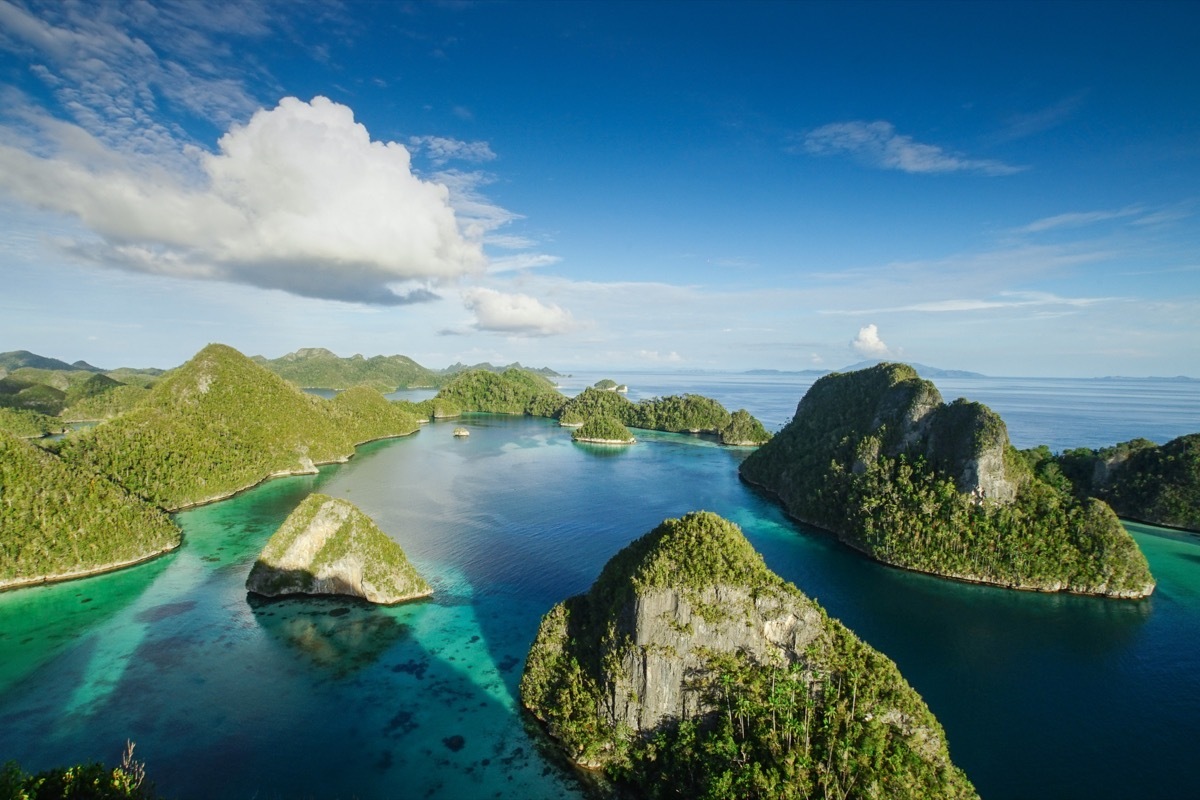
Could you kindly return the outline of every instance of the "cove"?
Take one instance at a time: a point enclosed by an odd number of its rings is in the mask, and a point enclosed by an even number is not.
[[[178,514],[186,542],[172,555],[119,573],[0,595],[0,760],[18,759],[28,771],[87,759],[115,760],[126,738],[134,740],[159,790],[168,797],[583,797],[579,782],[546,753],[518,710],[517,687],[526,651],[543,613],[564,597],[587,589],[608,557],[663,519],[706,508],[739,523],[772,567],[896,662],[947,729],[951,753],[986,798],[1184,796],[1192,790],[1192,747],[1200,714],[1200,549],[1195,536],[1131,525],[1160,585],[1152,598],[1139,602],[1021,593],[949,582],[875,565],[821,533],[802,529],[737,479],[737,465],[747,452],[693,436],[638,432],[639,445],[618,450],[572,444],[569,431],[548,420],[476,415],[425,427],[412,437],[367,445],[347,464],[322,468],[318,475],[274,480],[230,500]],[[431,600],[390,609],[330,600],[253,601],[244,590],[244,578],[263,543],[307,493],[317,490],[351,500],[399,542],[437,592]],[[472,431],[466,440],[451,436],[458,424]]]

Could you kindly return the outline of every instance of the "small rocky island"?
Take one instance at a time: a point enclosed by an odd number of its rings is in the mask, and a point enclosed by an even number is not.
[[[595,416],[589,418],[573,430],[572,439],[577,442],[610,445],[627,445],[635,443],[636,439],[628,429],[619,421],[613,417],[601,416]]]
[[[401,547],[380,530],[369,517],[348,501],[314,493],[306,498],[289,516],[267,543],[247,578],[246,587],[250,592],[270,597],[294,594],[328,594],[358,597],[377,604],[393,604],[432,595],[432,588],[409,562]]]
[[[891,660],[869,647],[796,588],[771,572],[737,527],[713,513],[699,512],[664,522],[611,558],[590,590],[555,606],[543,619],[521,679],[521,700],[573,762],[645,797],[816,797],[975,798],[970,780],[950,761],[943,729]]]
[[[841,541],[884,563],[954,579],[1036,591],[1059,591],[1124,598],[1146,597],[1155,587],[1146,559],[1110,507],[1100,499],[1081,499],[1034,469],[1034,457],[1012,448],[1003,420],[986,406],[961,399],[945,405],[935,386],[906,365],[885,363],[867,369],[824,376],[801,399],[792,422],[740,465],[741,478],[776,497],[792,517],[835,533]]]

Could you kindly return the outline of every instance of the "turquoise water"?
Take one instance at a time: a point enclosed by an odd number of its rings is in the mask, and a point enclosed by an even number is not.
[[[615,450],[572,444],[568,432],[549,421],[480,415],[425,427],[415,436],[365,446],[351,462],[311,476],[273,481],[228,501],[180,514],[186,544],[168,557],[112,575],[0,595],[0,761],[15,757],[29,770],[86,759],[115,760],[126,738],[134,740],[160,790],[169,797],[548,798],[583,796],[573,776],[552,759],[516,709],[522,660],[542,614],[556,601],[586,588],[612,553],[665,518],[703,507],[740,523],[768,563],[897,662],[946,727],[952,754],[986,798],[1057,797],[1175,797],[1193,794],[1193,745],[1200,728],[1200,544],[1196,536],[1131,525],[1160,584],[1150,601],[1130,602],[1017,593],[932,579],[875,565],[820,534],[800,529],[736,479],[736,467],[747,451],[720,447],[701,437],[644,433],[633,448]],[[435,598],[395,609],[333,600],[253,601],[244,590],[244,578],[264,541],[307,493],[316,489],[352,500],[396,539],[435,586]],[[795,410],[795,386],[767,381],[696,384],[680,389],[628,379],[632,391],[699,391],[767,418]],[[1039,431],[1034,413],[1023,435],[1038,436],[1078,421],[1054,421]],[[1164,416],[1141,396],[1124,415]],[[1010,398],[1032,410],[1059,405],[1034,395]],[[463,423],[472,431],[466,440],[450,436]],[[1200,419],[1195,394],[1187,420]]]

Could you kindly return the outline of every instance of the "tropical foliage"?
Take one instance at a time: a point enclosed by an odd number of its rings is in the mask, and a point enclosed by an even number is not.
[[[1034,452],[1044,472],[1057,470],[1068,482],[1067,486],[1080,495],[1100,498],[1108,503],[1122,516],[1150,523],[1200,531],[1200,433],[1179,437],[1161,446],[1144,439],[1137,439],[1098,450],[1074,449],[1052,458],[1046,448]]]
[[[949,759],[940,726],[891,661],[866,645],[797,590],[770,571],[735,526],[713,514],[697,513],[666,522],[625,548],[608,563],[589,592],[560,603],[545,616],[528,658],[521,684],[521,699],[574,759],[600,767],[618,785],[650,798],[717,798],[974,797],[973,787]],[[687,687],[701,697],[696,714],[672,719],[639,733],[614,722],[607,706],[627,648],[657,649],[679,659],[677,650],[655,641],[633,642],[624,626],[642,596],[662,588],[679,592],[684,601],[715,592],[756,606],[759,598],[781,598],[785,611],[813,618],[816,629],[803,652],[777,650],[775,657],[753,656],[747,650],[700,647],[693,651],[701,666],[688,670]],[[719,611],[726,614],[753,613],[728,604]]]
[[[577,441],[587,441],[611,443],[631,443],[635,441],[634,437],[626,427],[615,418],[604,416],[592,416],[572,433],[572,438]]]
[[[5,431],[17,437],[30,438],[36,438],[61,431],[63,427],[62,423],[57,419],[28,409],[19,409],[0,407],[0,431]]]
[[[0,767],[0,798],[7,800],[154,800],[157,796],[147,781],[144,764],[133,758],[133,745],[129,742],[119,765],[111,768],[99,763],[82,764],[47,770],[34,775],[25,774],[16,762],[9,762]]]
[[[181,534],[166,515],[107,480],[0,431],[0,588],[135,562],[177,546]]]
[[[792,421],[768,444],[751,455],[740,467],[743,478],[779,497],[793,516],[837,533],[843,541],[886,563],[935,574],[1022,588],[1138,597],[1152,591],[1154,583],[1142,553],[1105,504],[1078,500],[1049,474],[1011,447],[1002,420],[983,405],[962,400],[943,405],[935,387],[905,365],[885,364],[864,371],[826,376],[816,382],[802,400]],[[983,490],[985,485],[995,487],[995,497]]]
[[[186,364],[163,378],[144,400],[124,415],[64,441],[60,451],[65,462],[105,477],[159,507],[175,509],[229,495],[273,475],[314,470],[314,464],[347,459],[360,441],[410,433],[418,427],[415,419],[400,408],[391,409],[378,394],[362,388],[330,402],[308,395],[225,345],[209,345]]]

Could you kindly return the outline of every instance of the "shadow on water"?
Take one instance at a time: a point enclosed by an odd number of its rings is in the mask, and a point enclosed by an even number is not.
[[[294,597],[269,599],[248,592],[247,601],[255,620],[263,629],[268,639],[283,644],[293,652],[303,656],[313,665],[332,674],[336,678],[342,678],[374,663],[400,639],[412,634],[408,626],[364,601],[347,598]]]

